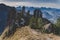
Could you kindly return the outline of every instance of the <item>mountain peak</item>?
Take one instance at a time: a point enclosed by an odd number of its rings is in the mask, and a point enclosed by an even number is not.
[[[0,6],[7,6],[5,4],[1,3]]]
[[[6,5],[2,3],[1,3],[0,5]]]

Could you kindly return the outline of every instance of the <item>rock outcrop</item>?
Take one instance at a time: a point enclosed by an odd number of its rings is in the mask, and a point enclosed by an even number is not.
[[[4,4],[0,4],[0,32],[1,34],[4,30],[7,24],[7,18],[10,11],[11,10],[15,7],[11,7]]]

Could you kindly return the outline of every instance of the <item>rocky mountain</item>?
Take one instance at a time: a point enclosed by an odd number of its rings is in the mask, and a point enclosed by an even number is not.
[[[5,28],[5,27],[7,24],[6,25],[7,21],[7,16],[9,12],[13,7],[8,6],[4,4],[0,4],[0,33],[2,33]]]
[[[7,21],[8,15],[10,12],[10,10],[14,11],[12,9],[15,7],[11,7],[4,4],[0,4],[0,33],[2,33],[5,28],[7,24]],[[25,11],[27,12],[28,10],[32,11],[30,12],[33,16],[33,11],[36,9],[33,7],[26,7]],[[21,8],[20,6],[16,8],[17,13],[18,12],[22,9]]]
[[[39,8],[35,7],[37,8],[33,7],[24,7],[26,8],[25,11],[28,12],[26,11],[30,10],[30,14],[33,15],[33,13],[36,8],[41,10],[43,14],[43,17],[49,20],[53,23],[55,23],[58,17],[60,17],[60,9],[52,8],[47,8],[43,7]],[[7,16],[9,12],[13,7],[6,6],[5,4],[0,4],[0,33],[2,33],[5,28],[5,27],[7,24]],[[19,7],[15,7],[17,12],[20,12],[21,8],[22,9],[20,5]]]
[[[0,30],[1,30],[1,32],[2,33],[0,37],[0,40],[57,40],[58,39],[59,40],[60,37],[59,37],[58,36],[56,37],[56,35],[53,34],[52,33],[53,37],[52,36],[50,36],[50,34],[45,34],[41,32],[44,32],[46,30],[47,32],[49,31],[51,33],[51,32],[54,32],[55,33],[55,29],[53,28],[53,24],[55,21],[59,17],[56,13],[58,13],[59,14],[60,12],[59,12],[60,10],[56,9],[53,8],[53,9],[52,8],[35,8],[35,7],[25,7],[23,6],[23,7],[21,7],[20,6],[16,8],[14,7],[10,7],[3,4],[0,4],[0,14],[2,15],[0,17],[1,18],[1,22],[0,23],[2,26],[0,26],[1,29]],[[30,21],[29,21],[29,18],[31,17],[31,21],[32,21],[31,24],[32,24],[32,27],[29,24]],[[39,27],[35,29],[33,28],[32,27]],[[21,24],[21,22],[26,21],[25,22]],[[43,25],[41,25],[41,27],[40,27],[40,24],[43,24]],[[26,15],[24,15],[26,12],[27,16]],[[55,11],[57,12],[55,13]],[[55,37],[57,38],[55,39]],[[42,15],[43,15],[43,18]],[[51,30],[54,30],[54,31]],[[31,13],[29,14],[29,13]],[[33,14],[34,13],[34,15]],[[49,21],[49,20],[51,20]],[[52,21],[50,22],[50,21]],[[51,22],[53,22],[51,23]],[[16,9],[16,10],[15,10]],[[57,10],[58,10],[58,11]],[[28,14],[27,13],[28,13]],[[37,13],[38,13],[38,14]],[[32,15],[33,15],[33,16]],[[39,19],[39,20],[38,19]],[[53,20],[54,20],[54,21]],[[27,24],[26,24],[27,23]],[[39,25],[38,24],[39,24]],[[4,29],[5,29],[5,30]],[[3,30],[4,30],[4,31]],[[3,33],[2,32],[3,32]]]

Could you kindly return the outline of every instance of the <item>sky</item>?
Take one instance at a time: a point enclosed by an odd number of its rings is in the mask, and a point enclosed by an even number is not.
[[[47,7],[48,9],[48,7],[52,8],[56,8],[60,9],[60,0],[0,0],[0,3],[3,3],[10,6],[16,6],[14,7],[21,6],[28,6],[31,7],[29,6],[36,7]]]

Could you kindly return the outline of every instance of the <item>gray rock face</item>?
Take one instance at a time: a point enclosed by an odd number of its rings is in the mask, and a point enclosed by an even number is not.
[[[7,24],[7,17],[9,16],[6,16],[10,13],[8,12],[14,7],[7,6],[4,4],[0,4],[0,33],[2,33],[5,28]]]

